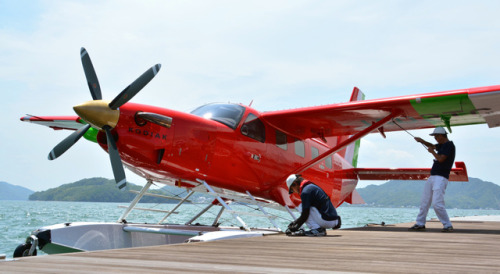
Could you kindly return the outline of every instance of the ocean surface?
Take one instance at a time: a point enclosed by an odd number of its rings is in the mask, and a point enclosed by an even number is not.
[[[125,203],[60,202],[32,201],[0,201],[0,254],[5,254],[8,259],[12,258],[15,248],[24,242],[31,232],[41,227],[59,223],[83,221],[88,222],[115,222],[126,209],[118,207],[129,205]],[[342,218],[342,228],[364,226],[371,223],[379,224],[383,222],[387,224],[413,222],[418,212],[418,208],[385,208],[358,206],[342,206],[337,209]],[[182,205],[178,210],[179,214],[172,214],[164,223],[184,223],[188,221],[202,209],[208,205],[205,204]],[[135,210],[126,218],[128,222],[155,223],[163,219],[164,213]],[[500,210],[448,209],[448,214],[452,217],[494,215],[500,215]],[[265,218],[248,215],[241,215],[242,219],[251,227],[271,227],[270,222]],[[284,232],[291,219],[289,212],[267,209],[270,213],[277,216],[276,222]],[[220,208],[215,206],[194,222],[211,225]],[[223,226],[241,226],[230,214],[224,213],[220,221]],[[136,207],[169,210],[176,205],[170,204],[140,204]],[[254,209],[244,205],[231,205],[233,210],[256,213]],[[428,218],[436,218],[435,214],[431,208]],[[38,255],[47,255],[39,251]]]

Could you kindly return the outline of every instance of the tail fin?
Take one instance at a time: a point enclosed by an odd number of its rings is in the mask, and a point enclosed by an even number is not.
[[[347,147],[345,151],[345,159],[352,164],[353,167],[357,167],[358,155],[361,140],[357,140],[356,142],[348,146]],[[355,87],[354,87],[350,100],[351,102],[356,101],[361,101],[365,99],[365,95],[364,94],[359,88]]]
[[[359,192],[354,189],[352,192],[344,201],[351,204],[364,204],[366,203],[360,195]]]
[[[356,101],[360,101],[365,100],[365,96],[364,94],[359,88],[355,87],[354,86],[353,91],[350,100],[351,102]]]

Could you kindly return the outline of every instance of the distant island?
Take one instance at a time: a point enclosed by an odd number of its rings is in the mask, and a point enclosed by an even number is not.
[[[475,209],[500,209],[500,186],[490,182],[486,182],[476,178],[469,178],[469,182],[449,182],[445,196],[446,208]],[[385,207],[416,207],[420,206],[420,201],[423,188],[425,181],[406,181],[392,180],[380,185],[370,185],[364,188],[358,189],[358,192],[365,201],[367,205]]]
[[[0,200],[28,200],[28,197],[35,191],[19,186],[10,184],[6,182],[0,182]]]
[[[142,187],[134,184],[128,183],[125,192],[118,189],[114,180],[96,177],[98,178],[83,179],[79,181],[43,191],[33,193],[29,196],[29,200],[44,201],[72,201],[95,202],[122,202],[127,203],[132,201],[137,194],[127,190],[141,191]],[[164,186],[160,189],[150,189],[148,193],[171,196],[175,196],[182,198],[187,194],[185,189],[169,186]],[[145,196],[139,201],[142,203],[177,203],[179,200],[150,196]],[[195,193],[190,200],[195,200],[198,198]]]
[[[97,178],[90,178],[63,185],[43,191],[35,192],[26,188],[9,184],[5,182],[0,182],[0,200],[64,201],[103,202],[119,202],[128,203],[137,195],[128,191],[119,191],[113,179]],[[490,182],[486,182],[476,178],[469,178],[469,182],[450,182],[446,191],[445,201],[447,208],[476,209],[500,209],[500,186]],[[380,185],[371,185],[357,190],[368,206],[385,207],[419,207],[424,181],[408,181],[392,180]],[[164,186],[159,189],[154,189],[150,192],[162,195],[168,194],[182,198],[186,195],[185,189],[169,186]],[[144,203],[177,203],[177,200],[168,200],[164,198],[149,196],[144,196],[140,201]],[[199,202],[210,202],[213,198],[196,192],[190,199]],[[129,189],[138,191],[143,187],[129,183]]]

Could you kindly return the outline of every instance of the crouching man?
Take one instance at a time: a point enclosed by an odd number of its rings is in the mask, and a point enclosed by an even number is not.
[[[287,178],[286,183],[289,189],[289,194],[298,193],[301,199],[301,214],[299,218],[289,224],[286,234],[290,236],[325,236],[327,228],[337,229],[341,227],[341,219],[328,196],[321,188],[310,181],[304,179],[299,175],[292,174]],[[305,222],[310,229],[307,232],[300,228]]]

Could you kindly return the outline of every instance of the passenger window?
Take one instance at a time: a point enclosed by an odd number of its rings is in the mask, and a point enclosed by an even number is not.
[[[327,167],[327,168],[331,169],[333,168],[332,161],[332,156],[330,156],[325,159],[325,163]]]
[[[315,147],[311,147],[311,155],[312,159],[314,159],[319,156],[319,150]]]
[[[276,145],[282,149],[285,150],[287,150],[287,138],[286,134],[280,131],[276,130]]]
[[[295,152],[298,156],[305,157],[305,147],[304,142],[303,142],[299,140],[295,140]]]
[[[265,142],[265,127],[262,121],[257,118],[254,114],[249,114],[246,119],[244,123],[241,127],[241,131],[242,135],[244,135],[263,143]]]

